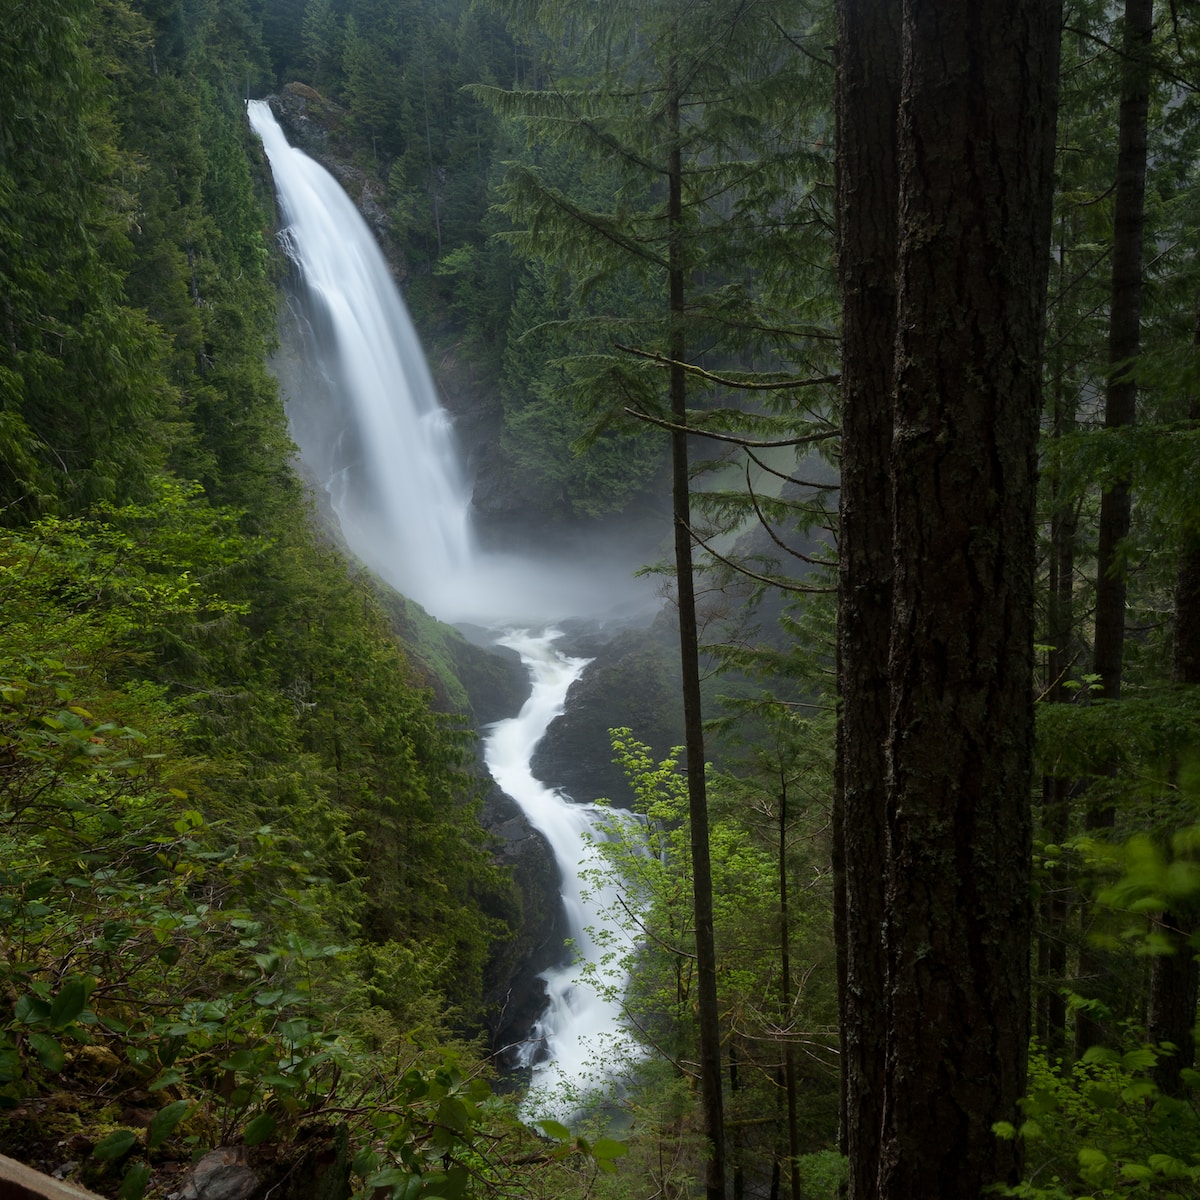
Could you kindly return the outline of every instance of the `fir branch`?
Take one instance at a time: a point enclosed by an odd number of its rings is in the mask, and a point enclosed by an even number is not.
[[[614,343],[615,348],[629,354],[650,360],[663,367],[678,367],[709,382],[734,389],[747,391],[764,390],[789,390],[835,383],[840,379],[840,374],[834,374],[808,379],[792,379],[769,382],[754,382],[721,376],[690,363],[678,362],[659,352],[646,351],[626,344]]]
[[[624,411],[627,415],[671,432],[678,432],[707,438],[741,447],[773,448],[814,444],[836,436],[837,431],[832,429],[788,439],[776,440],[750,439],[703,429],[699,427],[678,424],[634,408],[625,407]]]
[[[836,587],[818,587],[790,582],[757,573],[719,553],[689,524],[687,530],[693,541],[713,558],[742,576],[784,591],[805,594],[836,594]]]

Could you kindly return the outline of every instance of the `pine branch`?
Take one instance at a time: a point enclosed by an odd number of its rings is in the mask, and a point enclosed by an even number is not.
[[[719,553],[689,525],[687,528],[692,540],[712,557],[742,576],[784,591],[805,594],[836,594],[836,587],[818,587],[789,582],[757,573]]]

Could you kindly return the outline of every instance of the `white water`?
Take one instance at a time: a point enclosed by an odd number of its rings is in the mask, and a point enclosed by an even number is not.
[[[560,563],[482,551],[476,543],[469,515],[470,495],[452,426],[439,401],[416,331],[371,230],[337,180],[301,150],[291,147],[265,101],[248,101],[248,115],[270,162],[285,227],[280,239],[303,279],[302,302],[308,355],[290,389],[320,395],[326,400],[292,421],[292,432],[305,462],[325,486],[348,546],[379,576],[444,620],[496,624],[608,615],[621,605],[649,609],[654,603],[653,584],[634,577],[629,562],[618,568],[591,549],[567,569]]]
[[[479,550],[469,520],[469,496],[451,426],[439,404],[418,337],[370,230],[337,181],[317,163],[290,146],[265,101],[250,101],[247,112],[270,161],[285,228],[280,238],[301,275],[305,323],[305,362],[287,385],[293,432],[307,466],[326,488],[348,544],[377,574],[445,620],[470,620],[492,627],[608,613],[620,603],[646,605],[647,587],[610,563],[594,561],[587,572]],[[621,939],[615,888],[583,883],[580,873],[599,866],[589,842],[613,816],[609,811],[576,804],[534,779],[529,768],[531,754],[588,660],[567,658],[554,649],[555,633],[510,632],[497,641],[519,652],[532,677],[532,695],[517,717],[497,723],[488,734],[484,757],[498,785],[515,800],[551,846],[563,879],[563,902],[575,959],[544,974],[549,1006],[529,1041],[524,1061],[534,1074],[525,1114],[569,1119],[582,1095],[634,1047],[620,1029],[621,977],[598,964],[604,953],[602,926]],[[583,963],[595,963],[600,990],[579,978]]]
[[[496,783],[520,805],[528,821],[546,837],[563,874],[562,895],[572,954],[569,961],[543,972],[549,1002],[520,1061],[533,1069],[532,1087],[524,1105],[526,1113],[568,1121],[591,1082],[613,1074],[620,1060],[636,1057],[635,1042],[622,1030],[621,1005],[624,971],[605,957],[613,950],[620,959],[631,935],[628,920],[622,919],[618,887],[593,846],[606,824],[633,816],[618,811],[576,804],[534,778],[529,766],[532,753],[550,722],[562,712],[567,691],[590,660],[566,657],[554,648],[559,632],[552,630],[537,634],[517,630],[499,639],[499,643],[516,650],[532,674],[532,693],[517,717],[495,723],[488,735],[484,758]],[[594,977],[585,981],[580,977],[589,964]]]

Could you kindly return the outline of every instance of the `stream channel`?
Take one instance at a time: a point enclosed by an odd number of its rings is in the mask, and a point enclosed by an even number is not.
[[[548,1004],[513,1058],[532,1075],[522,1114],[568,1121],[583,1097],[637,1049],[620,1022],[623,979],[606,964],[600,929],[619,939],[633,936],[621,925],[616,883],[596,881],[593,843],[619,811],[580,804],[534,777],[530,765],[532,753],[589,660],[562,652],[558,624],[585,618],[600,623],[618,609],[651,611],[654,599],[647,583],[598,561],[559,562],[482,549],[472,528],[469,485],[450,419],[440,404],[421,344],[374,236],[342,186],[319,164],[289,143],[266,101],[248,101],[248,116],[271,165],[280,213],[280,241],[296,268],[303,370],[284,384],[292,432],[307,471],[325,490],[348,547],[382,579],[444,621],[486,627],[495,644],[517,652],[529,673],[532,691],[520,712],[485,729],[484,760],[495,781],[550,844],[560,872],[567,943],[561,964],[542,973]]]

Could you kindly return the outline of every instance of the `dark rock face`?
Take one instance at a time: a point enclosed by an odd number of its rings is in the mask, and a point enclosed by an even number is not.
[[[497,840],[496,858],[500,865],[510,868],[521,908],[512,938],[495,946],[488,970],[488,992],[486,999],[492,1044],[503,1062],[513,1063],[505,1049],[526,1039],[546,1004],[545,986],[538,974],[561,960],[566,932],[559,871],[544,837],[529,825],[515,802],[494,785],[484,803],[483,823]]]
[[[332,173],[362,213],[380,245],[395,278],[401,282],[408,274],[403,248],[393,234],[393,227],[387,204],[386,186],[373,170],[375,163],[360,164],[358,156],[362,153],[347,132],[345,110],[304,83],[293,82],[284,86],[279,93],[268,99],[291,144],[301,149]]]
[[[595,657],[570,691],[563,714],[552,722],[533,756],[532,770],[539,779],[563,790],[579,803],[590,803],[602,798],[628,809],[634,796],[621,768],[614,763],[608,729],[627,725],[637,739],[649,745],[656,758],[664,758],[683,738],[676,625],[672,617],[664,613],[649,629],[629,629],[604,642],[598,634],[579,634],[567,643],[569,654]]]

